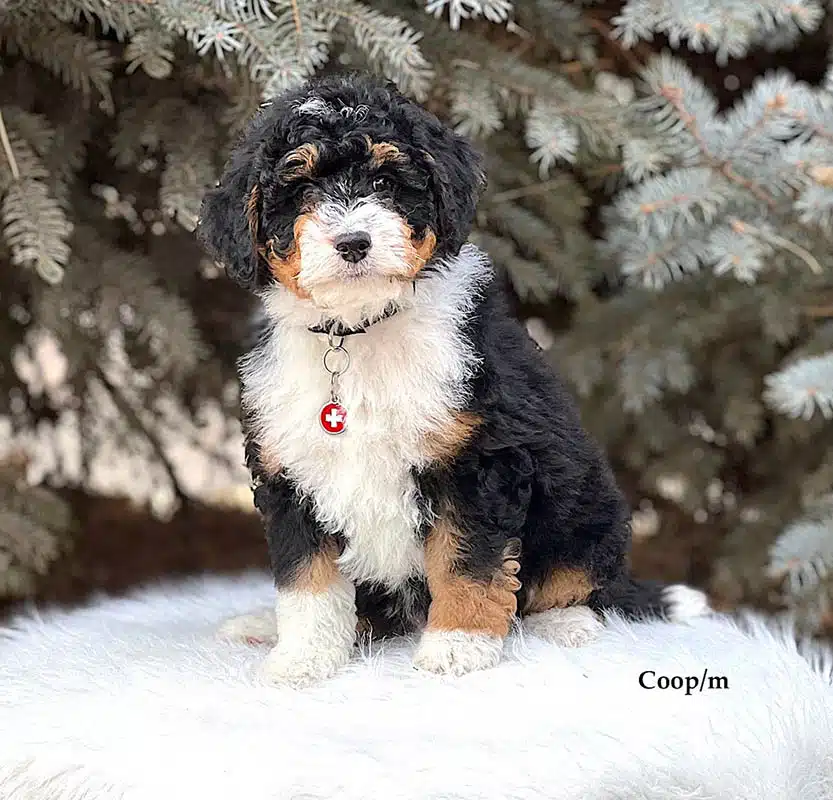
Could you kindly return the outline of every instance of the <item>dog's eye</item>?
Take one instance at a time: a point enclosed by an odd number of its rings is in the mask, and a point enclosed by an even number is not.
[[[385,189],[387,185],[386,179],[382,178],[376,178],[373,182],[372,186],[373,186],[374,191],[381,191]]]

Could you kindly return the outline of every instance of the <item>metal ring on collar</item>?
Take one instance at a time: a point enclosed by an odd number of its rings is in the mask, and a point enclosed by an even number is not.
[[[341,375],[349,369],[351,362],[350,356],[347,350],[340,345],[328,348],[323,357],[323,364],[326,371],[332,375]],[[328,360],[332,353],[341,353],[346,359],[346,363],[342,369],[334,369],[330,367]]]

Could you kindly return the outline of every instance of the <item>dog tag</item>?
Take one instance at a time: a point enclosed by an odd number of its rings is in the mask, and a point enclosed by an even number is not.
[[[335,337],[332,331],[328,334],[329,346],[323,357],[323,364],[325,369],[330,375],[330,401],[323,406],[319,414],[319,422],[326,433],[335,435],[343,433],[346,427],[347,411],[340,402],[339,395],[340,376],[350,367],[350,355],[343,346],[344,337]],[[335,363],[330,363],[335,359]]]
[[[345,408],[337,402],[331,401],[322,407],[319,417],[320,423],[325,432],[332,434],[340,434],[346,429],[347,412]]]

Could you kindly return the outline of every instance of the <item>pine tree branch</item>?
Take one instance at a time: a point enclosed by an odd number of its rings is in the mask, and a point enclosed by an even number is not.
[[[298,4],[298,0],[291,0],[292,13],[296,32],[296,50],[300,59],[302,55],[301,46],[303,39],[303,30],[301,12]]]
[[[133,426],[137,430],[141,431],[165,470],[178,501],[183,505],[188,505],[191,501],[182,488],[176,476],[176,468],[167,455],[163,445],[157,433],[147,426],[121,391],[109,378],[98,363],[92,364],[92,370],[107,390],[117,407]]]
[[[531,195],[548,192],[552,189],[558,187],[563,186],[564,182],[563,177],[559,177],[513,189],[500,192],[491,196],[490,200],[497,203],[501,202],[514,200]]]
[[[764,399],[770,407],[782,414],[797,419],[809,420],[819,411],[825,420],[833,419],[833,353],[829,352],[820,355],[804,357],[766,376],[764,380],[765,384]]]
[[[728,162],[716,163],[716,167],[728,180],[745,189],[774,210],[777,206],[776,200],[761,187],[752,180],[743,178],[736,173]],[[711,164],[714,165],[713,159]]]
[[[418,24],[410,24],[398,6],[380,9],[371,7],[355,0],[319,0],[315,7],[321,22],[334,31],[338,22],[345,22],[349,28],[355,45],[362,51],[369,66],[395,80],[401,90],[420,100],[425,100],[433,72],[420,47],[423,37]]]
[[[731,182],[747,190],[771,209],[775,209],[777,204],[774,198],[756,183],[737,174],[733,169],[729,161],[717,159],[713,156],[704,137],[697,124],[695,116],[687,109],[683,101],[682,92],[678,87],[665,86],[661,90],[659,94],[671,104],[694,140],[707,166],[719,172]]]
[[[114,109],[111,90],[113,58],[107,45],[72,29],[47,12],[39,15],[24,16],[14,25],[3,31],[7,49],[19,51],[26,59],[38,63],[69,85],[80,91],[86,105],[91,102],[94,90],[98,93],[101,106],[107,113],[112,113]]]
[[[785,112],[786,115],[810,131],[817,137],[833,142],[833,133],[827,130],[819,124],[809,122],[805,112],[799,111],[797,112]]]
[[[809,251],[792,241],[771,232],[766,231],[751,224],[734,218],[731,222],[731,227],[737,232],[741,234],[747,233],[762,240],[787,250],[806,263],[813,273],[818,275],[823,273],[823,267],[819,262]]]
[[[802,308],[803,313],[807,316],[814,319],[822,319],[833,318],[833,304],[829,304],[827,305],[809,305]]]
[[[616,52],[627,64],[635,74],[639,74],[644,67],[644,63],[651,57],[650,51],[646,53],[643,45],[639,44],[633,48],[624,47],[615,37],[612,26],[604,20],[585,13],[585,18],[589,27],[600,35]],[[642,60],[637,58],[634,53],[641,55]]]
[[[68,240],[73,230],[73,225],[47,185],[35,179],[22,179],[11,184],[6,190],[0,209],[3,227],[3,234],[12,251],[12,263],[34,267],[39,274],[50,283],[56,283],[61,280],[70,255]]]
[[[746,143],[753,138],[754,135],[764,130],[772,118],[772,112],[779,108],[779,98],[777,97],[765,104],[763,112],[757,122],[753,125],[747,127],[741,137],[733,148],[735,152]]]
[[[451,62],[451,67],[474,70],[501,89],[522,98],[523,105],[529,106],[537,99],[551,107],[566,121],[570,121],[574,126],[579,125],[585,131],[604,128],[604,123],[600,123],[599,112],[603,111],[607,119],[613,117],[611,104],[598,102],[598,98],[590,93],[582,92],[571,85],[563,78],[554,79],[551,74],[538,68],[519,63],[513,58],[492,53],[488,60],[473,61],[469,58],[454,58]]]
[[[451,63],[451,67],[457,67],[479,71],[488,71],[490,79],[515,93],[528,99],[534,98],[537,93],[536,88],[514,81],[505,74],[501,74],[499,68],[488,70],[484,63],[462,58],[456,58]]]
[[[2,143],[3,150],[15,181],[20,180],[20,172],[10,142],[4,120],[2,110],[0,110],[0,143]]]
[[[673,107],[689,132],[694,139],[703,157],[709,162],[714,162],[707,144],[697,124],[695,116],[687,110],[683,102],[682,90],[677,87],[663,87],[661,94]]]

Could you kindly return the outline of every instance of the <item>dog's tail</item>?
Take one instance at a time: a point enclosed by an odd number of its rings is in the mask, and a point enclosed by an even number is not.
[[[651,581],[640,581],[630,578],[625,578],[618,582],[596,590],[589,597],[586,604],[596,612],[614,611],[629,619],[663,618],[677,622],[712,613],[707,597],[703,592],[682,584],[669,585]]]

